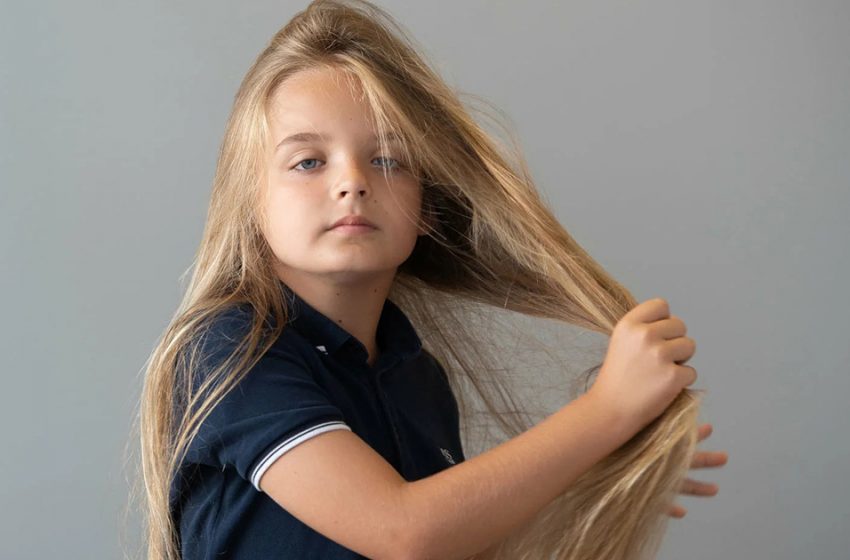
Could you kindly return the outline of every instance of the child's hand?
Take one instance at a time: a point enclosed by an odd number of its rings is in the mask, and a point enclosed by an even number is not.
[[[670,314],[668,303],[663,298],[654,298],[637,305],[622,317],[613,330],[609,343],[609,347],[598,376],[588,392],[603,406],[616,413],[621,424],[632,427],[632,433],[636,432],[662,413],[682,390],[695,382],[697,376],[694,368],[685,364],[695,352],[695,341],[686,336],[686,326],[682,319]]]
[[[698,451],[694,455],[691,465],[691,469],[714,467],[719,467],[727,463],[728,453],[719,451],[714,452],[708,451]],[[680,489],[680,493],[684,495],[705,496],[715,496],[720,488],[717,484],[712,484],[687,478],[683,483]],[[675,518],[681,518],[685,516],[688,511],[683,507],[675,503],[670,505],[668,511],[668,515]],[[711,424],[704,424],[698,428],[698,442],[705,439],[712,433],[712,428]]]

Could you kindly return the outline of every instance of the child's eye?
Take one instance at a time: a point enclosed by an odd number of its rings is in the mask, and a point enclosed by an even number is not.
[[[379,157],[374,159],[382,159],[389,160],[396,163],[392,167],[392,169],[398,168],[401,164],[396,159],[383,156],[379,156]]]
[[[318,160],[314,158],[310,158],[302,160],[292,168],[298,171],[309,171],[313,169],[315,169],[315,167],[309,167],[306,169],[299,169],[298,166],[305,162],[317,162]]]
[[[315,158],[307,158],[299,162],[293,167],[296,171],[305,172],[314,170],[317,167],[313,166],[308,166],[300,168],[298,167],[305,162],[318,162],[319,160]],[[380,156],[373,159],[376,160],[388,160],[395,163],[391,167],[391,169],[397,169],[400,165],[399,161],[393,158],[383,156]]]

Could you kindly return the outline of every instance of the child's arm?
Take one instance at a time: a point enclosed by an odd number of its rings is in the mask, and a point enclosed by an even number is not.
[[[404,501],[415,525],[419,530],[405,558],[463,559],[492,547],[528,521],[592,466],[631,438],[637,426],[620,419],[615,411],[585,393],[523,433],[483,453],[429,477],[406,484],[404,488]]]
[[[501,541],[550,502],[596,462],[627,441],[634,434],[612,409],[584,394],[523,433],[479,455],[426,478],[411,482],[405,481],[392,466],[355,434],[344,429],[328,432],[301,443],[277,459],[261,478],[260,487],[283,508],[322,534],[352,550],[374,559],[461,559],[484,550]]]

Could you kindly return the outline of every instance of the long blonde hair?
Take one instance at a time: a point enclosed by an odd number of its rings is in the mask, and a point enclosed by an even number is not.
[[[406,31],[382,9],[364,0],[315,0],[277,32],[251,66],[237,91],[220,150],[205,229],[185,296],[147,362],[138,418],[142,459],[140,485],[145,500],[146,542],[149,560],[179,559],[178,535],[169,508],[169,488],[189,443],[205,417],[223,396],[236,385],[287,324],[288,312],[272,267],[273,255],[262,234],[260,206],[269,151],[269,101],[281,82],[300,70],[324,67],[340,69],[357,84],[371,111],[382,148],[390,133],[400,136],[404,161],[421,178],[424,211],[433,218],[429,235],[420,236],[411,256],[399,267],[389,296],[410,317],[426,347],[443,365],[458,398],[463,439],[471,448],[473,420],[482,418],[498,427],[508,439],[532,427],[526,405],[512,387],[511,376],[471,319],[477,309],[503,309],[533,317],[550,319],[610,336],[616,322],[638,302],[572,239],[540,197],[516,144],[500,145],[473,118],[458,96],[427,64]],[[562,494],[497,545],[497,559],[641,559],[657,552],[667,519],[666,511],[686,473],[697,441],[698,391],[685,389],[663,413],[622,446],[592,467]],[[248,305],[256,311],[254,324],[231,358],[211,373],[205,385],[193,389],[191,375],[197,359],[197,340],[217,314],[235,305]],[[586,372],[585,387],[599,367],[600,363]],[[480,403],[481,409],[474,413],[472,401]]]

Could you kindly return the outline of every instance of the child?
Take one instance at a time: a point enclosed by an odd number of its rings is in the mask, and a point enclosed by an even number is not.
[[[660,298],[638,304],[573,241],[538,198],[530,179],[517,173],[470,118],[449,89],[396,34],[390,16],[367,2],[315,1],[280,30],[251,67],[238,92],[223,140],[203,242],[185,299],[153,355],[146,375],[141,414],[143,463],[149,511],[148,543],[150,559],[253,558],[632,558],[655,542],[671,490],[680,483],[696,444],[694,369],[683,364],[695,351],[682,323]],[[591,389],[536,426],[522,425],[495,410],[500,395],[485,388],[498,374],[460,320],[463,302],[475,301],[537,316],[556,318],[612,335],[604,365]],[[453,386],[462,377],[470,381],[491,413],[514,437],[466,461],[460,433],[460,410]]]

